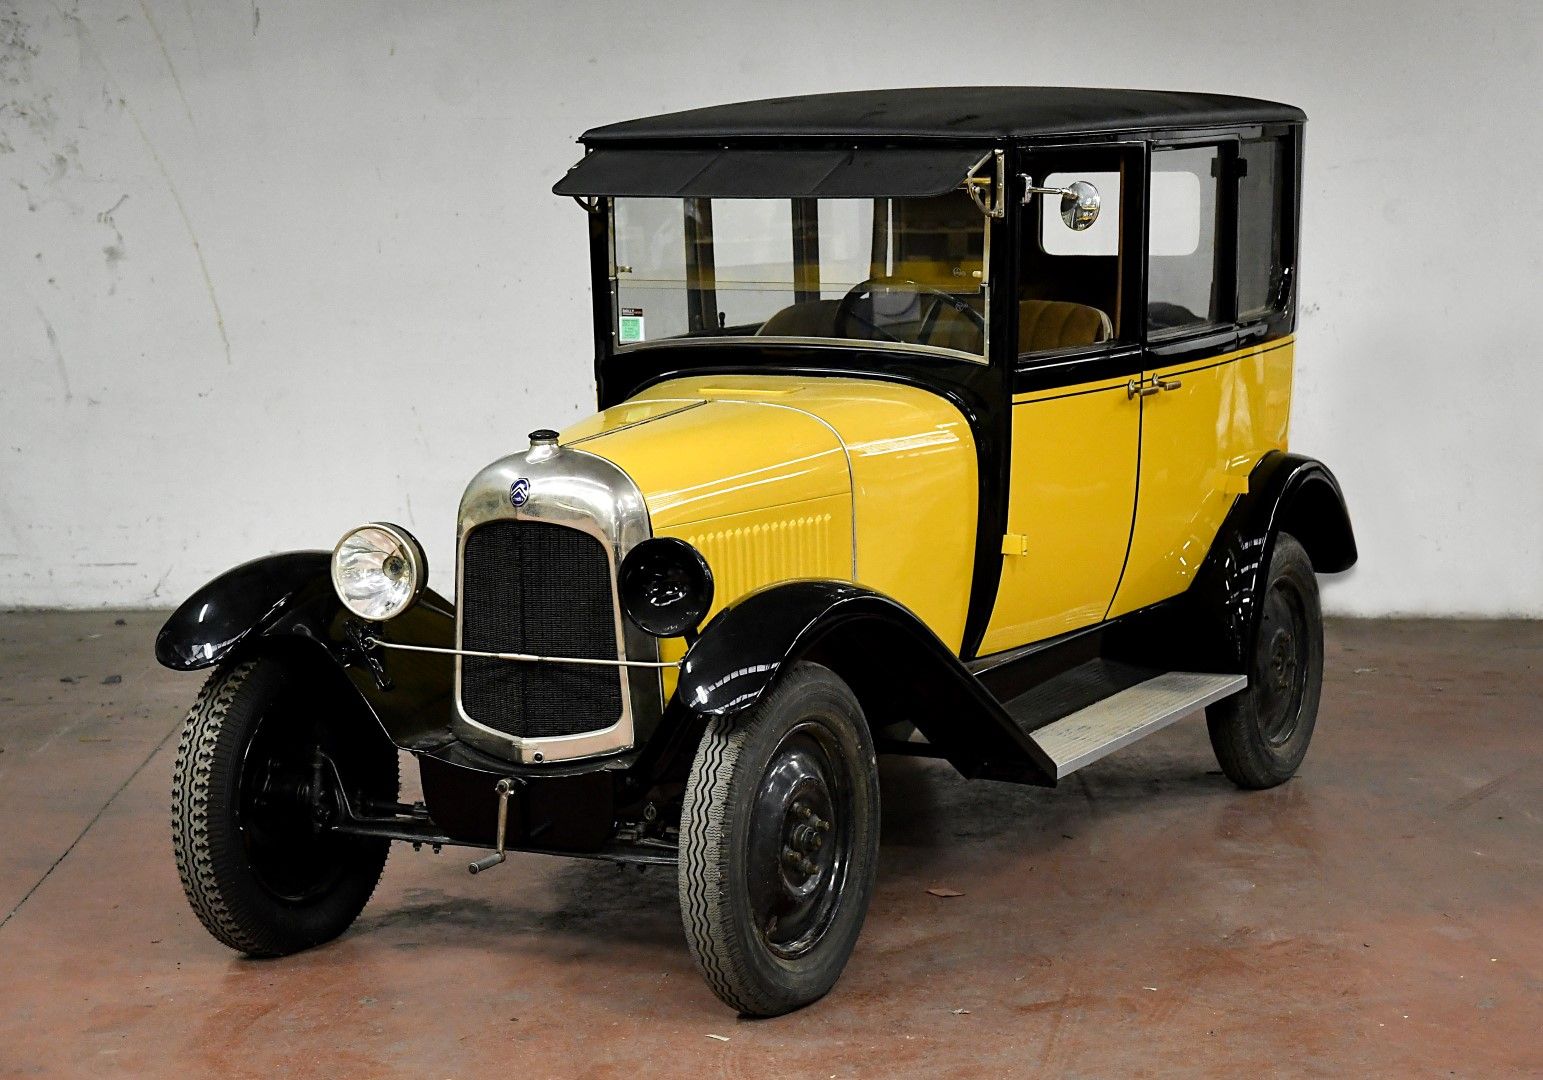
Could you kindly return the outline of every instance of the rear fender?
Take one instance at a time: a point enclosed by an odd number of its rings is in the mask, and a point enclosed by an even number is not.
[[[1302,543],[1317,573],[1339,573],[1353,566],[1359,557],[1348,512],[1338,481],[1322,462],[1300,455],[1274,451],[1262,458],[1250,474],[1248,492],[1238,498],[1227,515],[1191,587],[1178,598],[1132,618],[1117,634],[1115,649],[1138,662],[1228,672],[1246,672],[1253,653],[1268,572],[1278,535],[1286,531]]]
[[[447,741],[453,683],[453,659],[448,656],[367,648],[359,639],[368,626],[342,607],[331,584],[329,552],[303,551],[266,556],[233,568],[198,589],[172,613],[156,637],[155,651],[158,662],[174,670],[191,671],[262,655],[303,655],[340,671],[392,741],[404,749],[421,750]],[[391,623],[394,632],[415,643],[454,648],[455,620],[452,604],[430,589],[416,603]]]
[[[964,776],[1028,770],[1039,783],[1053,784],[1054,769],[1036,745],[1026,737],[984,686],[965,668],[946,645],[909,610],[891,598],[850,582],[802,579],[754,592],[717,615],[689,650],[682,665],[675,703],[700,719],[737,715],[754,706],[790,667],[803,660],[827,665],[850,686],[875,729],[900,720],[911,722]]]

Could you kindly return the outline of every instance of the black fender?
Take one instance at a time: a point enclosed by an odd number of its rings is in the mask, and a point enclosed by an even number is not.
[[[1302,455],[1273,451],[1265,455],[1250,473],[1247,493],[1235,500],[1191,586],[1179,599],[1146,619],[1136,618],[1121,636],[1120,651],[1136,661],[1227,672],[1246,672],[1254,648],[1264,591],[1277,537],[1284,530],[1302,543],[1317,573],[1339,573],[1356,564],[1358,554],[1349,514],[1337,479],[1322,462]]]
[[[330,580],[330,552],[298,551],[262,557],[233,568],[199,588],[172,613],[156,636],[155,655],[160,664],[178,671],[191,671],[262,655],[302,653],[340,672],[394,743],[408,750],[428,748],[448,741],[454,676],[453,659],[444,655],[390,651],[367,647],[360,639],[367,625],[342,607]],[[432,590],[425,590],[418,602],[390,623],[394,638],[453,649],[455,634],[454,606]]]
[[[822,663],[848,683],[875,728],[900,720],[912,723],[964,776],[1017,773],[1053,787],[1054,768],[1040,749],[1024,735],[995,698],[917,616],[896,600],[851,582],[800,579],[755,591],[717,614],[687,652],[680,673],[675,702],[700,718],[734,716],[754,706],[790,666],[802,660]]]

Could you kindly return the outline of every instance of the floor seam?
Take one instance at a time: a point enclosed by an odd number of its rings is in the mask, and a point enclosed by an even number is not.
[[[182,725],[181,721],[173,725],[147,756],[112,793],[77,836],[0,922],[1,932],[54,871],[68,856],[94,826],[122,793],[165,746]]]

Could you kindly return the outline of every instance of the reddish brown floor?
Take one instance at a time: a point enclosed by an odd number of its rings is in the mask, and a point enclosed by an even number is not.
[[[741,1022],[718,1004],[695,974],[677,922],[673,876],[526,855],[472,880],[463,854],[394,853],[379,892],[353,930],[332,945],[282,961],[246,962],[210,940],[185,906],[170,855],[166,811],[175,732],[200,680],[159,670],[149,660],[154,614],[0,614],[0,1075],[473,1077],[478,1076],[1110,1076],[1143,1075],[1504,1076],[1543,1072],[1543,624],[1337,622],[1329,628],[1329,665],[1317,738],[1298,779],[1272,792],[1243,794],[1219,777],[1200,721],[1188,720],[1079,774],[1056,791],[963,782],[939,764],[898,761],[884,770],[884,843],[877,898],[847,975],[824,1002],[781,1020]],[[927,887],[948,886],[965,895],[940,900]]]

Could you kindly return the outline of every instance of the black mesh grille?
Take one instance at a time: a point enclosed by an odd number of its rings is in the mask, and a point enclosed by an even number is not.
[[[614,660],[618,657],[609,563],[599,540],[575,529],[540,522],[498,521],[478,526],[465,540],[461,603],[464,649]],[[621,714],[621,681],[618,669],[571,665],[537,664],[463,657],[461,699],[466,714],[481,723],[520,738],[542,738],[575,734],[610,727]]]

